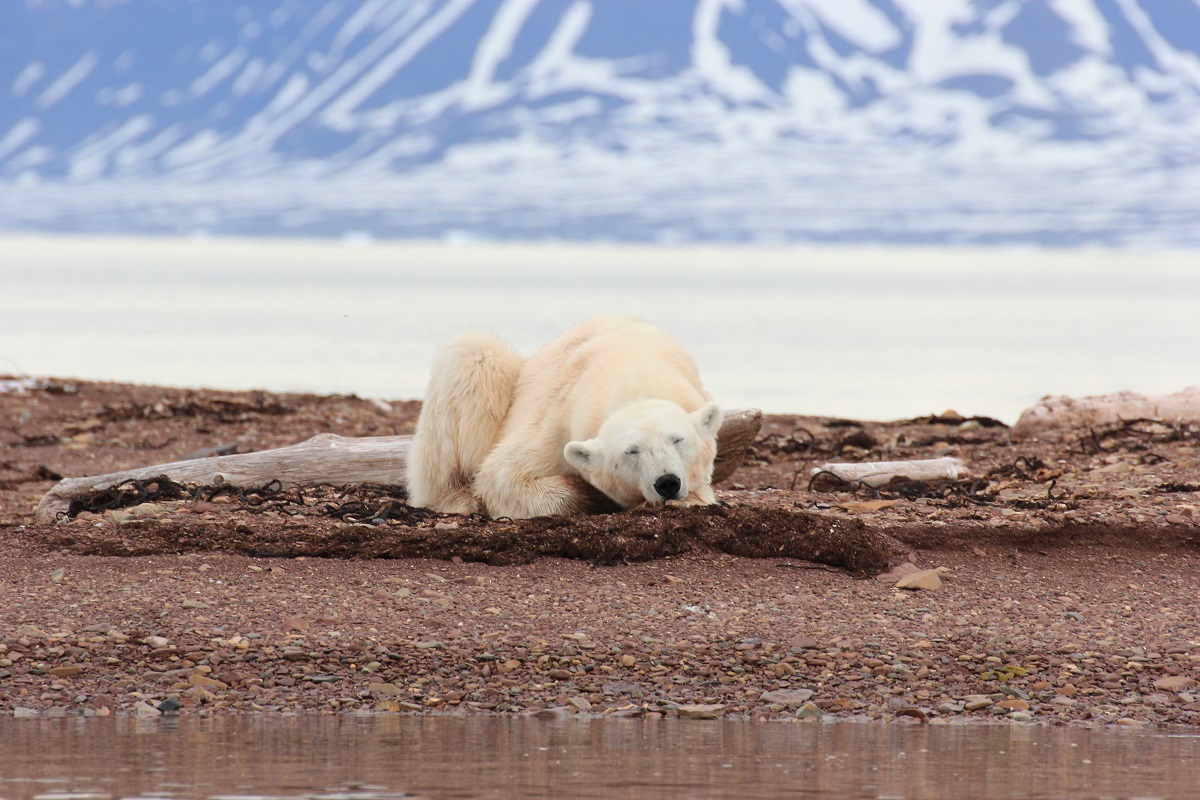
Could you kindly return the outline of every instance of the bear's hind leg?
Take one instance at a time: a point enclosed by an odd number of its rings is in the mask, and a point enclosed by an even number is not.
[[[511,463],[511,459],[493,457],[487,460],[478,475],[477,489],[489,516],[518,519],[579,513],[585,510],[590,494],[585,482],[577,476],[563,475],[537,477],[512,471],[504,465],[506,461]]]
[[[456,336],[441,347],[434,360],[430,381],[408,457],[406,475],[409,504],[445,513],[473,514],[483,509],[473,487],[476,472],[496,440],[511,402],[523,359],[497,337],[484,333],[471,331]]]

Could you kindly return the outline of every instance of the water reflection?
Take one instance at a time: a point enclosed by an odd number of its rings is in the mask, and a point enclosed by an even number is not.
[[[555,722],[500,718],[398,717],[345,718],[157,719],[106,718],[2,721],[0,727],[0,800],[37,797],[46,800],[108,800],[112,798],[358,798],[376,800],[395,797],[648,798],[962,798],[1189,797],[1200,778],[1200,737],[1023,726],[910,726],[842,723],[833,725],[655,720],[574,719]]]

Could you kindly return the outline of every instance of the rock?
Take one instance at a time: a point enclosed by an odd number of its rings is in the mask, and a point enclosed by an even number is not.
[[[49,638],[49,634],[42,630],[32,625],[19,625],[15,631],[15,636],[19,638],[40,639],[45,639]]]
[[[1027,711],[1031,708],[1026,701],[1018,698],[1009,698],[994,704],[994,708],[1002,709],[1008,712],[1019,711]]]
[[[896,710],[895,715],[897,719],[906,718],[912,718],[917,720],[922,725],[929,723],[929,715],[923,710],[919,708],[911,706],[906,706]]]
[[[62,568],[57,568],[51,572],[50,577],[52,581],[56,583],[61,582],[65,574],[65,570]]]
[[[824,711],[814,703],[810,701],[801,707],[796,713],[797,719],[808,720],[821,720],[824,716]]]
[[[171,644],[167,638],[159,636],[146,636],[141,640],[144,644],[154,649],[166,648]]]
[[[622,662],[623,666],[627,668],[631,668],[635,666],[637,662],[636,657],[627,654],[622,656]]]
[[[199,600],[187,599],[182,602],[182,608],[187,609],[206,609],[211,606]]]
[[[572,679],[573,675],[570,671],[563,669],[555,669],[548,672],[548,677],[557,681],[563,681]]]
[[[886,583],[893,583],[908,575],[922,571],[916,565],[908,561],[904,561],[887,571],[876,576],[876,580]]]
[[[1052,704],[1068,707],[1076,705],[1077,701],[1073,698],[1068,696],[1056,696],[1051,700]]]
[[[1084,622],[1085,618],[1083,614],[1074,611],[1070,611],[1065,613],[1065,618],[1078,622]]]
[[[31,718],[41,716],[38,710],[18,706],[13,708],[13,716],[17,718]]]
[[[77,675],[82,672],[84,668],[79,665],[70,665],[66,666],[55,667],[50,670],[50,675],[57,677],[71,677]]]
[[[306,632],[309,628],[309,623],[301,617],[297,615],[288,615],[283,620],[283,628],[285,632],[290,632],[294,631],[301,632]]]
[[[1031,712],[1021,711],[1015,711],[1017,712],[1010,713],[1007,718],[1012,721],[1017,722],[1031,722],[1034,720],[1034,716]]]
[[[591,710],[591,703],[583,697],[576,696],[568,699],[567,703],[580,712],[587,712]]]
[[[766,692],[761,695],[759,700],[764,703],[780,705],[787,707],[796,707],[801,706],[812,698],[814,691],[807,689],[781,689]]]
[[[1197,687],[1197,681],[1191,677],[1179,675],[1173,676],[1165,676],[1154,681],[1154,688],[1162,691],[1179,692]]]
[[[157,710],[163,713],[169,713],[177,711],[180,707],[180,701],[176,698],[171,697],[165,699],[156,706]]]
[[[229,688],[224,682],[209,678],[204,675],[198,673],[194,673],[189,676],[188,681],[189,685],[210,689],[216,689],[223,690]]]
[[[678,706],[676,710],[679,717],[691,719],[717,719],[724,715],[726,706],[723,704],[692,704]]]
[[[377,695],[388,696],[395,696],[401,694],[403,690],[399,687],[390,683],[369,683],[368,690]]]
[[[157,708],[148,704],[144,701],[138,701],[134,707],[135,714],[140,717],[156,717],[161,716],[162,712]]]
[[[938,713],[946,715],[961,713],[965,707],[963,703],[947,702],[942,702],[937,708]]]
[[[1122,717],[1116,721],[1116,724],[1126,727],[1137,728],[1145,727],[1149,724],[1148,722],[1128,717]]]
[[[934,569],[929,569],[911,573],[900,578],[895,584],[895,588],[918,590],[933,590],[940,589],[943,585],[938,571]]]
[[[557,706],[547,708],[539,709],[527,712],[526,716],[530,717],[534,719],[549,721],[565,719],[572,717],[575,712],[572,708],[565,706]]]
[[[964,705],[964,709],[968,711],[975,711],[990,707],[994,702],[989,696],[968,696],[965,700]]]

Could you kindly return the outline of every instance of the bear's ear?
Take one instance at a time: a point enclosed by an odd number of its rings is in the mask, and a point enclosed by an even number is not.
[[[571,441],[564,447],[563,456],[570,465],[584,475],[591,473],[595,439],[587,441]]]
[[[721,426],[723,421],[723,413],[720,407],[714,402],[710,402],[691,415],[692,419],[700,430],[714,436],[715,437]]]

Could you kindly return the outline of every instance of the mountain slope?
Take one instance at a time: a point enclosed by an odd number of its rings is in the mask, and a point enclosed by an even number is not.
[[[0,225],[13,228],[323,234],[365,229],[383,235],[469,235],[507,237],[1099,242],[1175,246],[1200,245],[1200,4],[1194,0],[713,0],[438,0],[275,0],[242,5],[194,0],[30,0],[0,9],[0,182]]]

